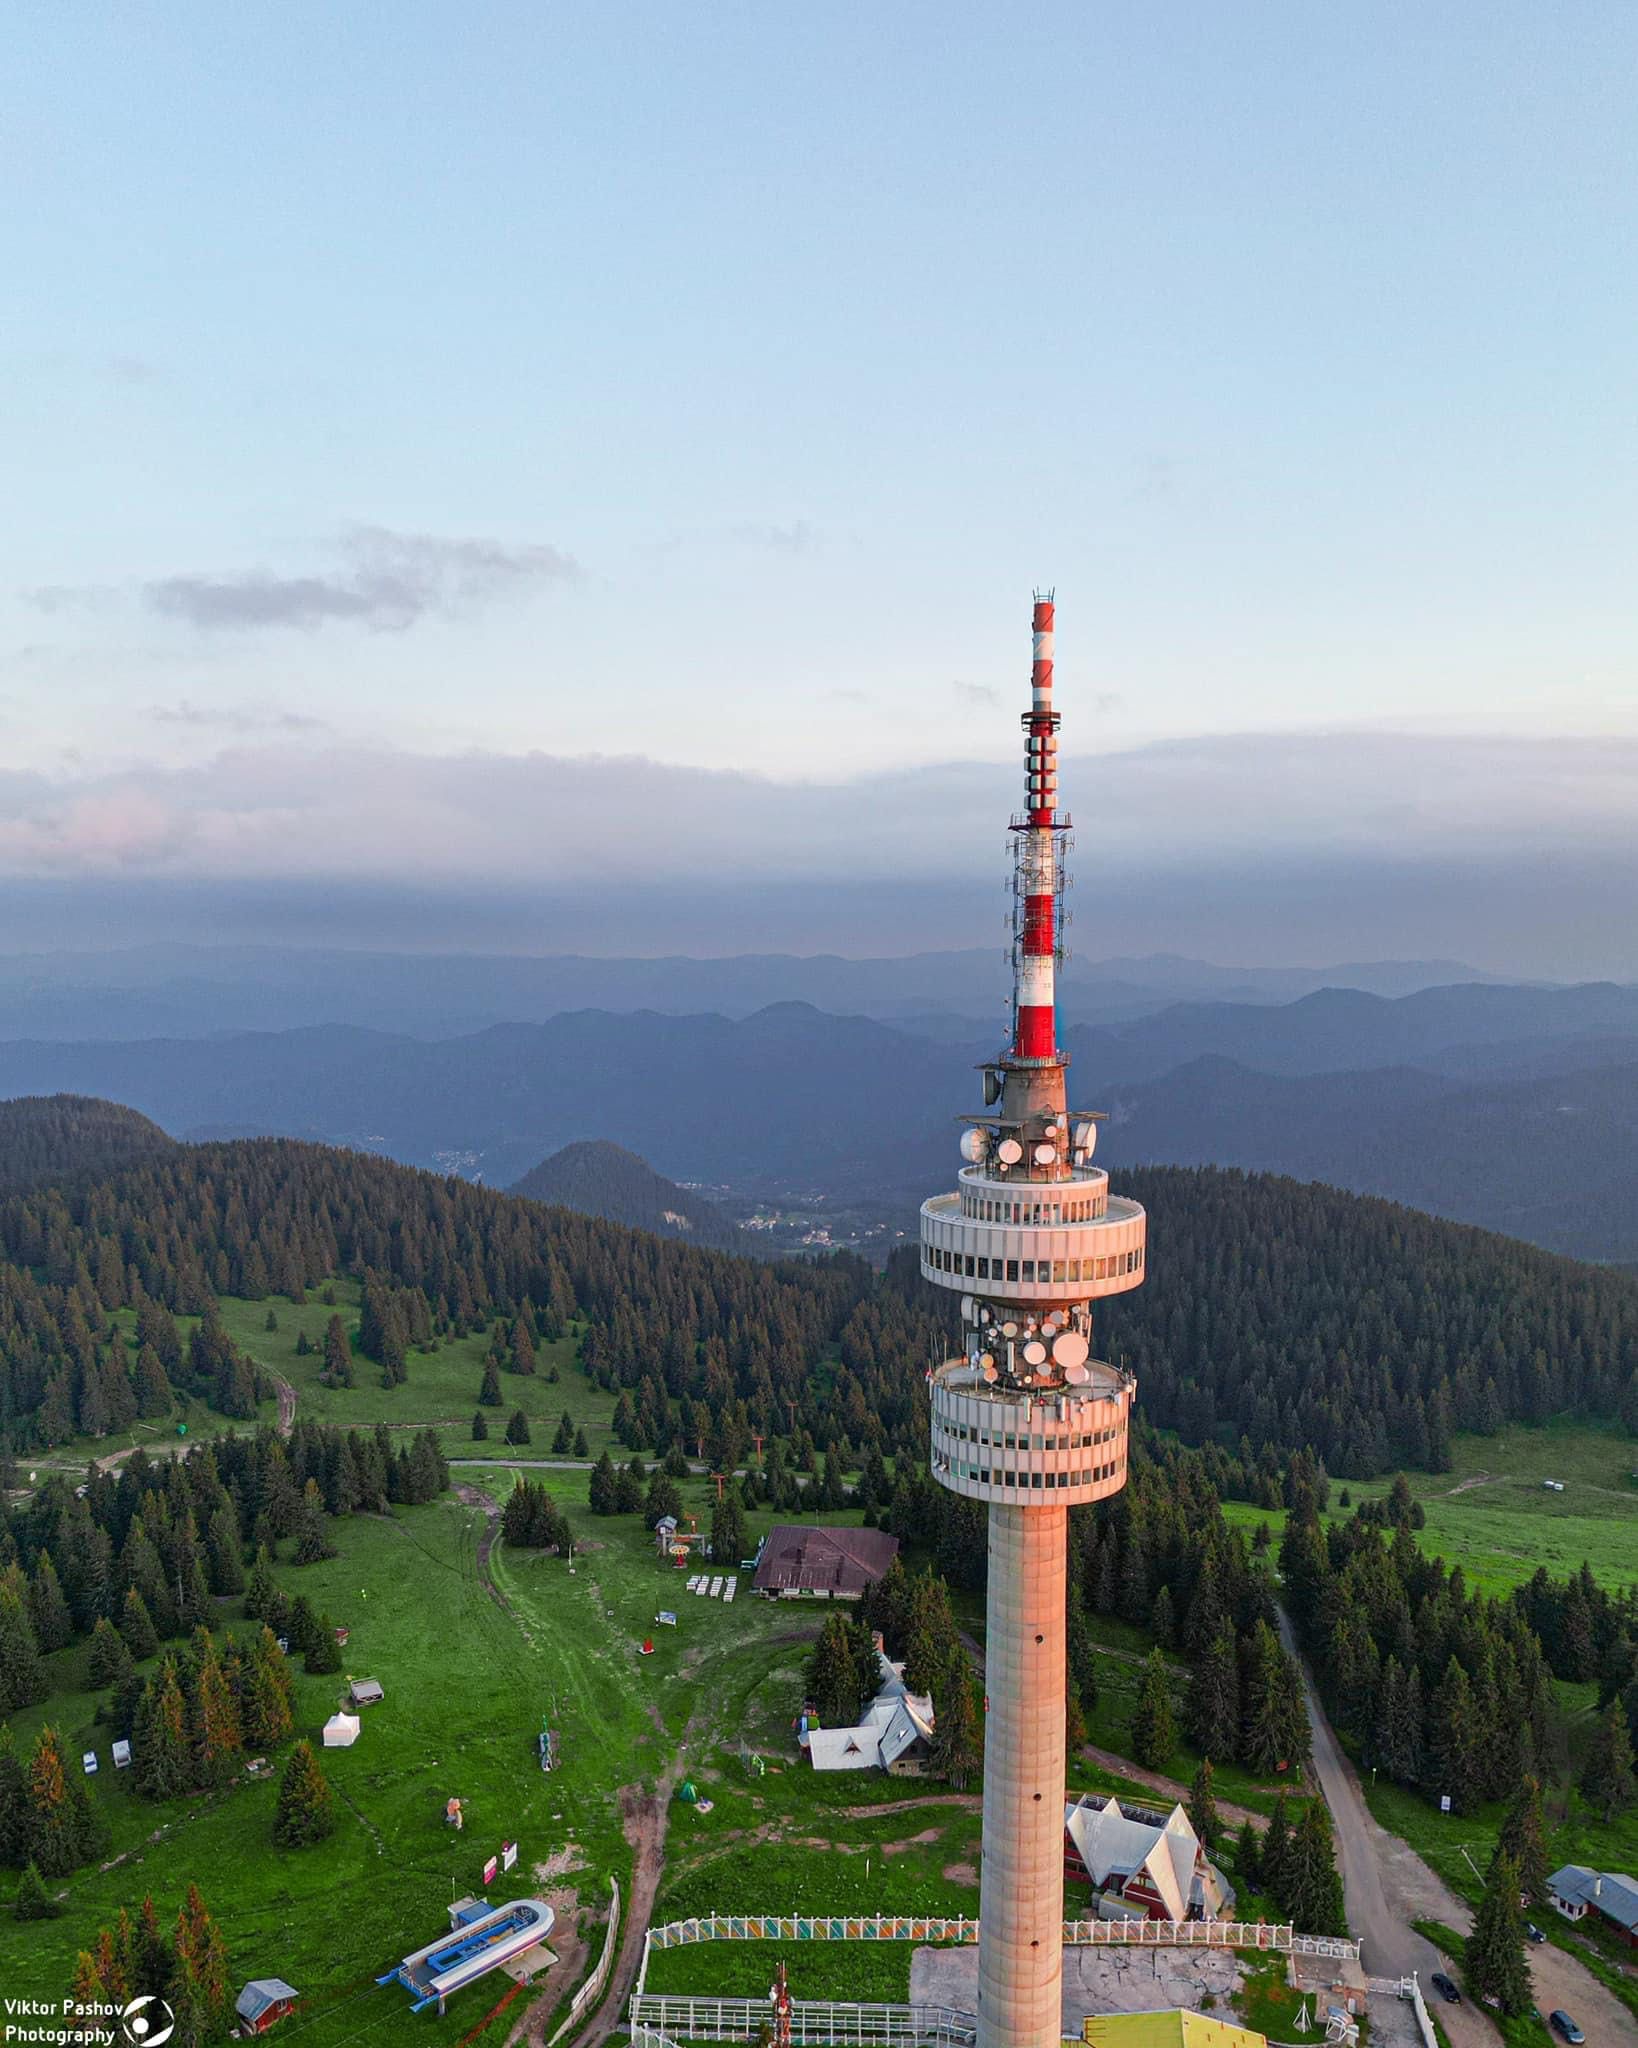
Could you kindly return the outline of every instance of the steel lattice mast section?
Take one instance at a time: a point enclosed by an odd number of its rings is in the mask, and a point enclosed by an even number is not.
[[[1097,1121],[1069,1110],[1055,1015],[1055,964],[1062,954],[1063,860],[1070,820],[1056,809],[1056,713],[1052,704],[1054,608],[1050,593],[1035,600],[1031,710],[1026,714],[1027,806],[1011,823],[1014,870],[1014,1024],[1011,1049],[985,1068],[985,1115],[967,1120],[958,1190],[921,1207],[922,1272],[929,1281],[960,1294],[964,1350],[930,1375],[933,1476],[954,1492],[989,1503],[985,1748],[978,2002],[978,2048],[1060,2048],[1061,2020],[1068,1508],[1117,1493],[1125,1484],[1132,1377],[1092,1358],[1092,1302],[1142,1283],[1147,1223],[1141,1206],[1109,1195],[1106,1173],[1091,1164]]]

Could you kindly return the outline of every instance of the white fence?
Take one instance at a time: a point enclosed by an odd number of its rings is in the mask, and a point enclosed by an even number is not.
[[[899,2004],[796,2000],[791,2003],[791,2040],[794,2048],[821,2048],[821,2044],[852,2044],[852,2048],[971,2048],[977,2037],[974,2015],[940,2007]],[[631,2000],[630,2019],[633,2048],[658,2048],[667,2041],[749,2041],[771,2020],[770,2000],[637,1994]]]
[[[611,1908],[603,1947],[596,1967],[574,1995],[568,2014],[551,2038],[552,2048],[602,1996],[614,1959],[621,1913],[620,1889],[617,1880],[611,1876]]]
[[[638,1990],[646,1984],[648,1956],[653,1951],[711,1941],[883,1941],[965,1945],[978,1941],[977,1916],[793,1915],[707,1915],[671,1922],[648,1930]],[[1296,1933],[1290,1924],[1189,1921],[1075,1919],[1063,1922],[1062,1939],[1066,1947],[1107,1946],[1240,1948],[1357,1959],[1361,1944],[1356,1940]]]

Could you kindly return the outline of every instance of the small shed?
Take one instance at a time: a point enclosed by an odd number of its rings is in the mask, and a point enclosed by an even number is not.
[[[322,1740],[325,1748],[349,1747],[358,1739],[361,1723],[358,1716],[339,1711],[324,1724]]]
[[[253,1980],[246,1984],[235,2003],[236,2014],[244,2024],[242,2031],[251,2036],[263,2034],[295,2009],[299,1996],[296,1990],[281,1978]]]
[[[367,1705],[381,1702],[384,1698],[384,1690],[380,1682],[371,1678],[352,1680],[349,1689],[349,1695],[353,1705],[360,1708]]]
[[[131,1742],[126,1739],[117,1739],[112,1746],[112,1757],[116,1769],[128,1768],[132,1761]]]

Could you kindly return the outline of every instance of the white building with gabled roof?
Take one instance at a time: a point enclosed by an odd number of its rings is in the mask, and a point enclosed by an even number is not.
[[[1118,1900],[1117,1911],[1177,1922],[1221,1918],[1233,1907],[1234,1893],[1223,1876],[1210,1861],[1182,1805],[1174,1805],[1167,1815],[1122,1805],[1117,1798],[1089,1794],[1065,1805],[1065,1875],[1087,1881],[1101,1894],[1100,1905]]]
[[[902,1663],[894,1663],[878,1650],[882,1684],[854,1727],[835,1728],[809,1727],[806,1738],[809,1760],[816,1771],[879,1769],[911,1775],[930,1752],[935,1723],[931,1698],[910,1693],[904,1682]]]

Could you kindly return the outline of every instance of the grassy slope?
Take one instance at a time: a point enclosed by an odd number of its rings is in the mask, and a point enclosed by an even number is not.
[[[1501,1594],[1526,1581],[1540,1565],[1561,1578],[1587,1561],[1600,1581],[1614,1588],[1638,1580],[1638,1485],[1630,1475],[1638,1468],[1638,1446],[1617,1427],[1556,1424],[1540,1430],[1514,1426],[1495,1438],[1461,1436],[1454,1441],[1454,1470],[1447,1474],[1410,1473],[1406,1477],[1428,1520],[1418,1539],[1428,1553],[1461,1565],[1471,1586]],[[1230,1521],[1250,1531],[1265,1520],[1278,1540],[1284,1516],[1232,1501],[1223,1510]],[[1391,1482],[1387,1479],[1348,1484],[1354,1503],[1384,1495]],[[1347,1516],[1338,1505],[1341,1486],[1332,1482],[1330,1518]],[[1567,1491],[1558,1495],[1541,1486],[1547,1476],[1565,1481]]]

